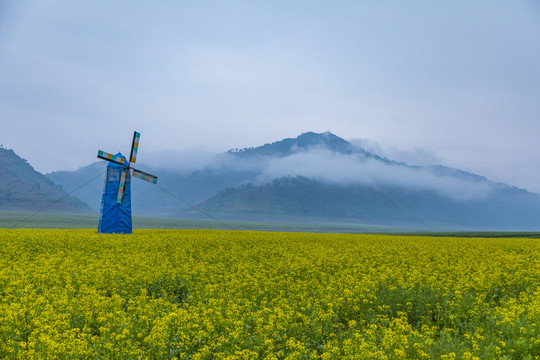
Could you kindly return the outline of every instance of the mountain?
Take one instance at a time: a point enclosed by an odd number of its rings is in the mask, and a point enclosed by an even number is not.
[[[256,219],[260,219],[266,216],[286,216],[315,218],[337,221],[359,221],[373,224],[456,229],[481,229],[532,230],[540,228],[537,224],[540,217],[540,196],[515,188],[500,186],[490,196],[478,199],[464,200],[454,199],[429,190],[404,188],[388,185],[375,187],[359,184],[349,185],[329,184],[299,176],[278,178],[264,185],[249,184],[235,188],[228,188],[198,206],[208,213]]]
[[[269,176],[263,182],[257,181],[232,188],[225,189],[198,205],[202,210],[223,216],[262,218],[266,216],[299,218],[306,217],[338,221],[359,221],[367,223],[455,229],[479,229],[532,230],[540,228],[540,196],[505,184],[492,182],[482,176],[459,170],[438,165],[425,167],[412,166],[372,154],[330,133],[305,133],[294,139],[286,139],[256,148],[228,151],[241,160],[254,159],[270,167],[287,169],[278,176]],[[340,162],[338,167],[332,165]],[[269,172],[276,175],[280,172]]]
[[[329,132],[319,134],[308,131],[295,138],[285,139],[253,148],[235,149],[216,155],[211,161],[203,162],[197,169],[189,171],[172,163],[165,167],[143,166],[146,170],[159,176],[158,187],[138,181],[132,181],[133,213],[141,215],[168,216],[193,216],[196,212],[186,204],[196,204],[199,209],[217,217],[232,219],[300,219],[342,221],[447,229],[481,229],[532,230],[540,228],[540,196],[505,184],[492,182],[482,176],[443,166],[413,166],[373,154]],[[97,174],[105,172],[105,163],[96,163],[73,172],[57,172],[46,175],[69,191]],[[91,183],[85,190],[76,193],[98,212],[103,184],[102,180]]]
[[[13,150],[0,148],[0,210],[39,210],[46,207],[50,210],[74,212],[86,211],[90,210],[89,206],[75,197],[69,195],[59,186],[42,174],[34,170],[32,166],[25,160],[19,157]]]
[[[238,186],[244,183],[246,178],[252,179],[247,172],[223,169],[205,168],[188,173],[172,169],[148,166],[144,164],[141,168],[150,173],[158,175],[158,185],[153,185],[144,181],[132,180],[131,184],[132,208],[133,214],[140,215],[169,217],[182,215],[184,209],[189,208],[188,204],[195,204],[203,201],[216,194],[225,188]],[[51,180],[60,185],[67,191],[72,191],[94,178],[97,178],[75,192],[78,197],[86,202],[96,212],[100,211],[102,195],[107,162],[100,161],[73,171],[59,171],[46,174]]]
[[[215,160],[210,166],[204,165],[194,171],[187,172],[182,169],[177,169],[173,163],[168,167],[155,167],[151,164],[144,164],[143,169],[148,172],[157,175],[159,179],[157,187],[136,180],[132,182],[132,206],[134,214],[156,216],[176,216],[185,215],[183,210],[189,208],[188,204],[196,204],[202,202],[227,188],[233,188],[252,182],[258,182],[257,178],[260,174],[262,164],[257,162],[259,158],[277,158],[316,148],[326,148],[345,153],[360,152],[367,154],[363,149],[356,148],[346,141],[330,133],[318,134],[307,132],[294,139],[286,139],[256,148],[230,150],[223,154],[216,155]],[[74,171],[55,171],[45,175],[69,192],[77,188],[91,179],[98,176],[96,180],[76,191],[76,195],[88,204],[96,213],[100,210],[106,164],[104,161],[99,161]],[[164,189],[181,199],[182,201],[172,197],[160,189]]]

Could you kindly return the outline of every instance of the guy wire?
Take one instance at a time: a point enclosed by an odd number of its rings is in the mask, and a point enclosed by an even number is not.
[[[165,193],[197,211],[198,211],[210,218],[218,222],[231,230],[239,230],[222,221],[217,218],[194,205],[191,204],[175,195],[161,187],[156,184],[153,185]]]
[[[11,226],[12,228],[16,228],[23,223],[45,210],[64,199],[72,194],[76,191],[82,188],[90,183],[102,175],[102,172],[85,183],[79,186],[68,193],[57,199],[23,219]],[[153,185],[165,193],[179,201],[219,223],[223,225],[231,230],[237,230],[237,229],[224,222],[194,205],[191,204],[179,197],[173,194],[167,190],[161,187],[156,184]]]
[[[69,196],[76,191],[85,186],[99,177],[102,176],[102,172],[85,183],[79,186],[73,190],[54,201],[50,203],[46,206],[38,210],[22,220],[12,226],[12,228],[16,228],[21,224],[27,221],[34,216],[43,211],[67,197]]]

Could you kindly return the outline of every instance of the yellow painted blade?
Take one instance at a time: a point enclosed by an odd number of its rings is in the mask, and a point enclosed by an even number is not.
[[[119,184],[117,199],[117,203],[120,204],[122,204],[124,196],[127,173],[126,171],[122,171]]]
[[[132,176],[136,178],[137,178],[150,182],[154,184],[157,184],[157,181],[158,177],[145,172],[134,169],[133,168],[133,172]]]
[[[139,144],[140,137],[140,133],[139,133],[135,131],[134,133],[131,151],[130,159],[130,163],[135,163]]]
[[[104,160],[115,163],[121,165],[126,166],[124,158],[110,154],[106,152],[99,150],[98,153],[97,157]]]

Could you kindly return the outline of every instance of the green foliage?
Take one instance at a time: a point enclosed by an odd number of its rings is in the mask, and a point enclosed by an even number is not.
[[[158,299],[162,298],[166,299],[172,303],[180,303],[186,300],[189,294],[187,285],[179,278],[167,278],[161,277],[147,283],[146,288],[150,297],[154,299]]]

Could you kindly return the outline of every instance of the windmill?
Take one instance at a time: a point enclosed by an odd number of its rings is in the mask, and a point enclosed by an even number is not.
[[[107,169],[105,180],[98,231],[100,233],[119,233],[132,234],[131,202],[131,176],[156,184],[157,182],[157,177],[148,173],[133,168],[131,164],[136,162],[136,158],[139,144],[140,134],[135,131],[134,133],[129,162],[121,153],[114,155],[99,150],[97,157],[109,162]]]

